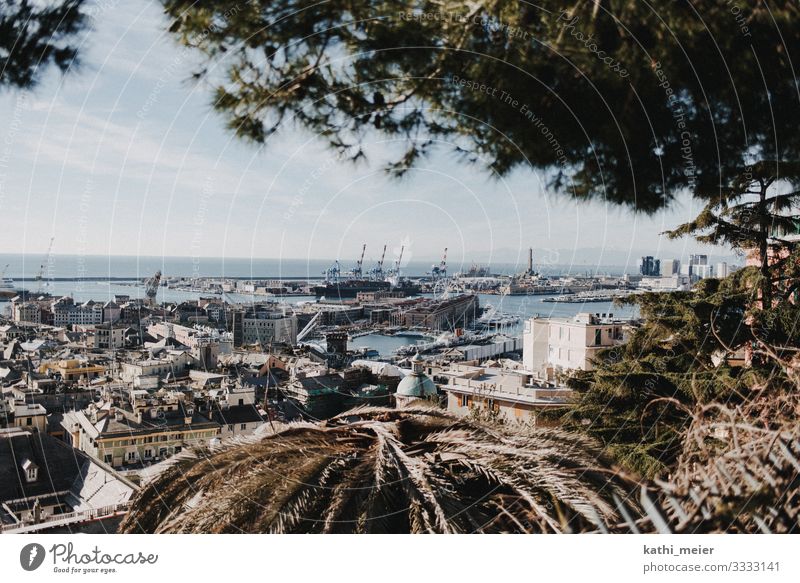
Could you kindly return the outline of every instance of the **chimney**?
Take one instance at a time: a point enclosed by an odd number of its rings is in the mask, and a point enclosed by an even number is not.
[[[527,268],[528,274],[532,274],[533,272],[533,252],[532,248],[529,248],[528,262],[528,266]]]

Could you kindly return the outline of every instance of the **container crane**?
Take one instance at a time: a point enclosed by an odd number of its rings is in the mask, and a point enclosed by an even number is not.
[[[340,274],[340,265],[339,260],[336,260],[332,266],[323,272],[326,282],[338,282]]]
[[[39,283],[37,287],[37,293],[41,292],[44,278],[47,267],[51,264],[52,258],[52,252],[54,240],[54,236],[51,236],[46,255],[35,278]]]
[[[442,259],[439,265],[437,267],[436,265],[432,266],[431,276],[435,279],[443,278],[447,278],[447,270],[446,266],[447,248],[445,248]]]
[[[400,274],[400,268],[404,251],[404,244],[401,248],[398,258],[395,263],[394,274],[395,276],[399,278]]]
[[[387,246],[385,243],[383,250],[380,261],[377,263],[378,264],[369,271],[373,279],[377,281],[384,279],[384,272],[383,268]]]
[[[363,273],[362,269],[363,263],[366,247],[366,243],[364,243],[362,247],[362,252],[360,258],[351,273],[354,278],[358,279],[362,277]]]

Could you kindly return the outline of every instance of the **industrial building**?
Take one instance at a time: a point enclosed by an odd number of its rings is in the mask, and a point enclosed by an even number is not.
[[[409,328],[420,327],[437,331],[450,330],[468,326],[478,315],[479,303],[477,295],[471,294],[464,294],[451,298],[431,301],[408,310],[403,315],[404,325]]]

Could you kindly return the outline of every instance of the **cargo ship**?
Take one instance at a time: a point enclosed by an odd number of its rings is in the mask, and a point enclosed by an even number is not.
[[[390,281],[382,280],[351,279],[335,282],[329,282],[313,287],[313,292],[316,297],[326,297],[327,299],[348,298],[356,298],[359,293],[364,292],[401,292],[408,296],[420,294],[420,286],[408,281],[403,280],[394,285]]]
[[[407,296],[419,294],[421,289],[419,285],[411,282],[400,277],[400,267],[405,246],[402,246],[394,268],[384,271],[384,263],[387,245],[383,246],[383,253],[379,262],[372,270],[364,270],[363,265],[366,243],[362,247],[361,255],[353,269],[343,275],[338,260],[328,269],[323,272],[325,279],[323,284],[311,287],[315,297],[323,297],[327,299],[356,298],[359,293],[390,292],[400,292]],[[363,275],[367,271],[367,278]]]

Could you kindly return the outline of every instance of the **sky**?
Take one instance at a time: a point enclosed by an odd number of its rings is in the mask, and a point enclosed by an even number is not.
[[[380,141],[366,144],[368,161],[355,166],[340,160],[311,134],[288,125],[262,149],[235,139],[212,108],[209,85],[189,81],[195,56],[179,47],[169,35],[158,2],[105,0],[94,5],[93,26],[81,46],[82,68],[65,76],[51,71],[33,92],[6,91],[0,94],[0,252],[43,254],[52,238],[54,254],[341,259],[351,261],[367,243],[366,260],[375,260],[388,243],[390,257],[405,245],[405,259],[435,260],[447,246],[450,264],[524,262],[531,246],[538,264],[634,265],[643,254],[680,259],[698,251],[727,256],[726,250],[703,247],[690,240],[668,241],[659,233],[697,215],[699,204],[685,196],[665,212],[646,217],[601,201],[577,203],[547,190],[543,175],[525,168],[499,181],[476,168],[463,165],[443,149],[399,181],[385,176],[382,167],[399,145]]]

